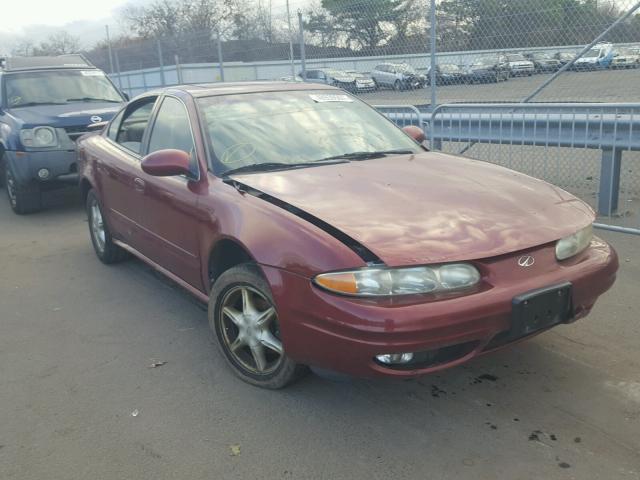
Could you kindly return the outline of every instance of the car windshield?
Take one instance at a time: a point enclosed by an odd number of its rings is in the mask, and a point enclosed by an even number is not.
[[[9,107],[14,107],[47,104],[64,104],[78,102],[102,101],[107,102],[120,103],[124,101],[119,93],[103,72],[96,70],[66,70],[64,71],[46,71],[15,73],[6,75],[6,96]]]
[[[299,164],[316,162],[332,157],[364,152],[379,152],[393,150],[420,152],[421,148],[408,136],[367,104],[346,94],[331,90],[272,92],[198,98],[199,110],[213,151],[212,168],[216,174],[222,175],[227,171],[251,165],[268,164]]]
[[[416,71],[413,66],[406,64],[398,64],[400,65],[396,65],[396,67],[397,71],[401,72],[410,73],[416,73]]]
[[[443,64],[445,65],[440,65],[440,71],[444,73],[458,73],[460,70],[458,66],[451,64]]]
[[[512,62],[517,61],[525,61],[526,59],[523,55],[519,54],[509,54],[511,55],[507,55],[507,57],[508,61]]]
[[[600,52],[600,49],[592,49],[583,55],[584,58],[591,58],[598,57]]]

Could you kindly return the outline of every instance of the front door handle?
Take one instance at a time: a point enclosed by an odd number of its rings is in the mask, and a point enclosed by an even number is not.
[[[145,181],[140,178],[136,177],[135,179],[134,177],[134,186],[137,191],[143,192],[145,189]]]

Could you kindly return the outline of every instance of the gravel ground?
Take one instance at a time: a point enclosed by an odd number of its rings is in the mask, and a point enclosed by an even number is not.
[[[554,102],[640,102],[640,69],[610,70],[588,72],[565,72],[537,96],[533,101]],[[437,103],[466,102],[518,102],[531,93],[552,74],[541,74],[528,77],[519,77],[511,78],[507,82],[466,85],[439,86],[437,90]],[[375,105],[395,104],[399,105],[412,104],[420,105],[430,103],[430,90],[428,86],[426,89],[396,92],[391,90],[383,90],[359,95],[363,100]]]
[[[560,327],[534,339],[445,372],[411,381],[332,381],[311,375],[285,391],[262,391],[236,380],[210,342],[205,312],[195,300],[136,260],[108,268],[97,261],[89,243],[85,218],[74,190],[55,194],[47,211],[30,217],[14,217],[2,197],[0,211],[0,478],[9,480],[190,479],[353,479],[426,478],[449,479],[640,479],[640,326],[638,319],[640,280],[640,245],[637,237],[602,233],[620,252],[622,266],[616,287],[602,298],[590,317],[573,325]],[[149,369],[156,360],[167,364]]]

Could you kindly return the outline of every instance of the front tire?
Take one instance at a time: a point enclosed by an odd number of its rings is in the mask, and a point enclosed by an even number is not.
[[[15,178],[8,163],[5,158],[4,167],[5,186],[9,203],[12,209],[16,214],[21,215],[39,212],[42,208],[42,194],[40,186],[37,182],[32,181],[25,184],[20,184]]]
[[[115,244],[104,219],[103,211],[96,194],[94,190],[90,190],[87,196],[86,205],[88,220],[90,237],[96,254],[103,264],[112,264],[120,262],[128,258],[128,252]]]
[[[223,355],[235,374],[242,380],[250,384],[268,389],[280,389],[292,383],[305,373],[307,369],[290,359],[285,353],[281,338],[278,316],[269,286],[257,267],[251,264],[241,264],[226,271],[216,280],[210,292],[208,314],[211,331],[215,334],[215,340]]]

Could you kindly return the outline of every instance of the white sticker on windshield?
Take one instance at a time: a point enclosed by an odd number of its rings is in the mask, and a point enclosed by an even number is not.
[[[80,71],[81,75],[86,76],[104,76],[103,72],[102,72],[99,70],[84,70]]]
[[[341,94],[312,94],[308,96],[317,103],[330,102],[353,102],[353,99],[347,95]]]

